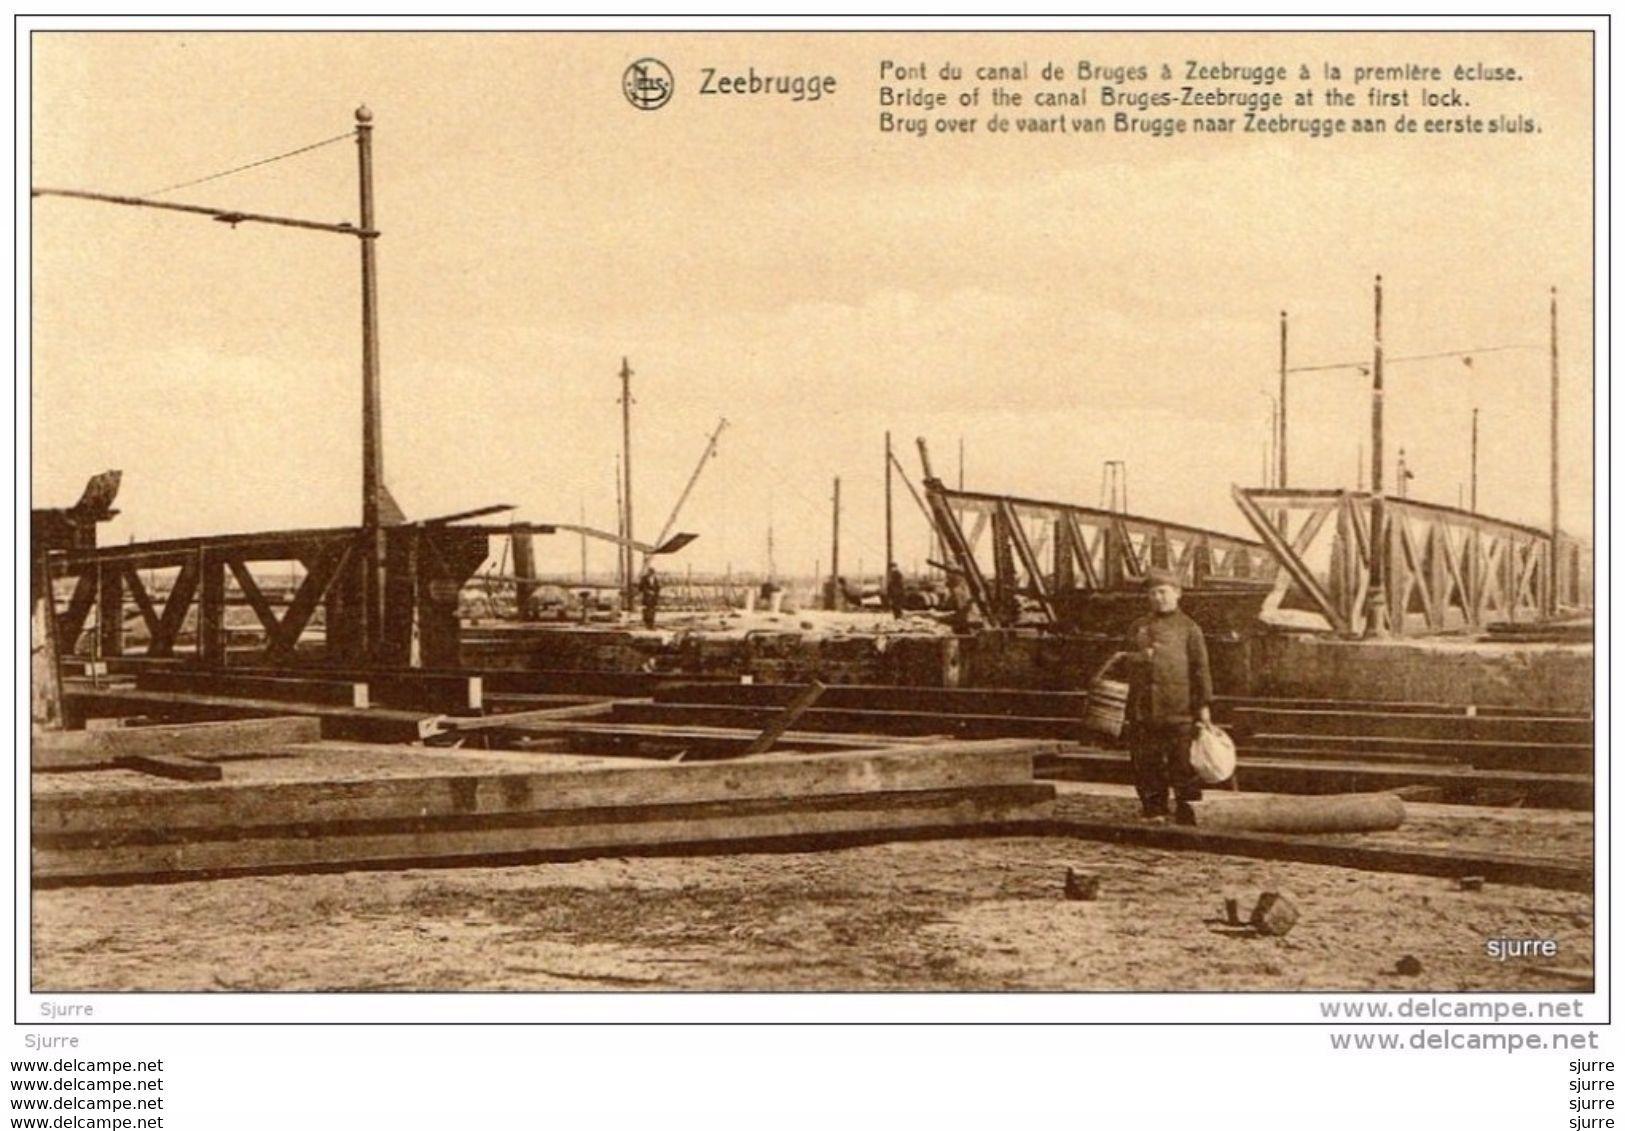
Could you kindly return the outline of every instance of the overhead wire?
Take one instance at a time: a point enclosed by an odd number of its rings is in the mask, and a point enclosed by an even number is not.
[[[806,507],[809,517],[828,514],[829,499],[816,499],[803,488],[790,479],[756,448],[754,437],[746,442],[743,433],[735,439],[736,452],[742,450],[750,453],[744,460],[775,481]],[[843,543],[853,544],[866,553],[872,553],[883,559],[883,551],[862,535],[847,533],[843,536]]]
[[[139,195],[143,198],[151,198],[219,179],[300,155],[355,136],[356,131],[352,129],[338,135],[279,154],[237,166],[199,178],[174,184]]]
[[[1503,345],[1455,350],[1424,354],[1384,357],[1384,365],[1390,365],[1400,363],[1447,358],[1464,358],[1491,353],[1514,351],[1544,351],[1547,347],[1523,344]],[[1359,361],[1345,362],[1287,368],[1286,373],[1297,373],[1351,369],[1369,370],[1373,363],[1370,358]]]

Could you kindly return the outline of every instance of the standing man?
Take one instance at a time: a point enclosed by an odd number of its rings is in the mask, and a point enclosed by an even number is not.
[[[1197,721],[1209,724],[1212,687],[1208,655],[1202,629],[1178,607],[1182,592],[1177,575],[1163,568],[1150,568],[1144,580],[1151,612],[1137,620],[1130,628],[1127,641],[1130,683],[1126,720],[1136,786],[1145,820],[1155,823],[1167,822],[1169,787],[1174,791],[1176,824],[1195,823],[1190,803],[1202,797],[1202,782],[1190,763],[1190,747]]]
[[[896,562],[891,562],[888,567],[885,590],[886,594],[886,603],[895,618],[900,618],[903,614],[903,606],[906,593],[906,584],[902,573]]]
[[[657,572],[651,563],[646,565],[639,579],[638,588],[641,602],[643,622],[646,628],[653,629],[655,625],[661,585]]]

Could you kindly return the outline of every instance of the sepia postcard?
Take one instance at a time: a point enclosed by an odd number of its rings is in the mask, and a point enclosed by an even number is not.
[[[1419,994],[1446,1020],[1461,994],[1515,994],[1541,1023],[1601,1014],[1607,810],[1594,709],[1599,39],[1587,27],[1115,26],[1013,30],[724,26],[245,27],[219,21],[44,26],[20,35],[20,356],[29,456],[29,759],[17,758],[20,1014],[35,1022],[293,1020],[353,1020],[630,1019],[802,994],[780,1017],[836,1016],[879,993],[882,1015],[1124,1021],[1326,1020],[1308,1003]]]

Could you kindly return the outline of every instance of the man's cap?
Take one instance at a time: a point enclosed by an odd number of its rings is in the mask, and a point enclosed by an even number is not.
[[[1160,585],[1182,588],[1182,584],[1178,575],[1171,570],[1160,567],[1152,567],[1145,572],[1143,580],[1143,587],[1148,590]]]

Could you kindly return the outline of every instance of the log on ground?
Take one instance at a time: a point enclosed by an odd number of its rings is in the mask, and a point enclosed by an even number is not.
[[[1403,824],[1405,813],[1403,801],[1391,792],[1308,796],[1266,795],[1217,797],[1192,804],[1198,827],[1243,830],[1303,833],[1364,832],[1397,829]]]

